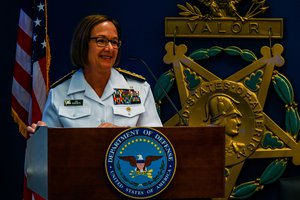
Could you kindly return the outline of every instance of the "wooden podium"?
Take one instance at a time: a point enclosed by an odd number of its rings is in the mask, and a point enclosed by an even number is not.
[[[62,199],[66,200],[83,199],[95,200],[104,199],[129,199],[117,191],[108,180],[105,170],[105,154],[112,140],[126,128],[54,128],[40,127],[27,143],[25,167],[28,183],[28,187],[45,198],[51,200]],[[224,139],[224,127],[206,126],[208,127],[167,127],[153,128],[164,134],[172,144],[175,150],[177,159],[177,168],[173,179],[169,186],[161,193],[153,198],[155,199],[186,199],[209,198],[223,198],[225,193],[224,166],[225,162]]]

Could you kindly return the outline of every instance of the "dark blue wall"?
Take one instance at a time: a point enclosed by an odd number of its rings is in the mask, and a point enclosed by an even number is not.
[[[145,76],[153,87],[155,81],[140,63],[128,60],[127,57],[131,55],[143,58],[152,69],[157,77],[172,67],[163,63],[163,58],[165,54],[164,45],[173,39],[164,37],[164,18],[170,16],[179,16],[176,4],[184,4],[186,1],[173,0],[151,1],[140,1],[136,0],[124,1],[119,0],[101,1],[92,0],[62,1],[49,0],[48,5],[48,28],[50,39],[52,60],[51,64],[50,77],[52,83],[72,69],[69,57],[69,45],[74,28],[81,18],[89,14],[98,13],[107,14],[117,19],[121,23],[123,40],[121,66],[126,69],[136,72]],[[0,100],[1,121],[0,150],[1,156],[0,175],[1,187],[0,199],[22,199],[23,164],[24,160],[25,140],[18,132],[17,127],[10,115],[11,87],[16,39],[16,34],[21,0],[11,0],[0,6],[1,24],[0,66],[2,70],[0,74],[1,88]],[[284,38],[280,40],[274,40],[273,43],[277,42],[285,46],[284,55],[286,62],[280,71],[286,75],[292,83],[296,96],[296,102],[300,103],[300,80],[298,76],[299,58],[299,51],[300,45],[298,38],[300,27],[299,16],[300,1],[292,0],[269,0],[267,3],[270,7],[265,14],[259,17],[284,18]],[[198,48],[208,48],[215,45],[224,47],[233,45],[252,50],[259,56],[259,50],[261,46],[269,44],[268,40],[234,39],[178,39],[177,43],[184,43],[189,45],[189,52]],[[283,103],[274,95],[269,94],[265,111],[281,125],[284,120]],[[262,160],[260,161],[249,161],[241,174],[241,182],[252,180],[260,175],[268,161]],[[274,183],[254,195],[251,199],[278,199],[278,183]],[[283,176],[287,177],[299,175],[299,168],[289,163],[288,168]],[[171,108],[163,108],[163,121],[167,120],[174,112]],[[173,87],[171,97],[177,102],[176,88]],[[197,4],[196,0],[188,2],[192,4]],[[259,174],[253,168],[260,169]],[[279,110],[273,108],[279,106]]]

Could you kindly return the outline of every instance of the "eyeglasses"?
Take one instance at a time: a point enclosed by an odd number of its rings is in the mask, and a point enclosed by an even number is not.
[[[111,44],[113,48],[117,49],[118,48],[121,46],[121,41],[117,39],[115,39],[109,40],[109,39],[105,37],[100,36],[98,37],[90,37],[90,39],[94,39],[96,41],[96,45],[99,47],[106,47],[109,43]]]

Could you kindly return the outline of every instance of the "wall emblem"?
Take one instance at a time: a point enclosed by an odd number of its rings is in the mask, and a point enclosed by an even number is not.
[[[129,197],[139,199],[143,199],[152,197],[162,192],[170,183],[176,171],[176,155],[172,145],[168,139],[162,133],[150,128],[132,128],[124,131],[117,136],[111,143],[106,153],[105,166],[106,172],[109,179],[113,186],[122,194]]]
[[[279,179],[284,172],[289,161],[296,165],[300,165],[300,143],[297,139],[300,128],[300,119],[292,85],[287,78],[279,70],[285,63],[283,56],[284,47],[280,44],[272,45],[271,39],[283,37],[282,19],[274,19],[252,18],[255,16],[266,11],[265,0],[259,1],[251,1],[249,8],[245,13],[239,11],[238,6],[243,2],[237,1],[209,0],[199,0],[193,5],[188,2],[184,5],[178,4],[180,17],[165,17],[165,37],[173,37],[173,41],[168,42],[165,46],[166,53],[163,59],[166,64],[171,64],[172,68],[160,76],[157,84],[154,88],[154,96],[160,111],[163,99],[166,95],[161,88],[162,85],[167,93],[176,82],[183,120],[176,114],[163,125],[168,126],[184,125],[186,123],[190,126],[198,126],[212,124],[220,125],[225,127],[226,146],[225,151],[226,159],[225,168],[226,188],[225,199],[245,199],[250,197],[256,192],[263,189],[265,185],[270,184]],[[201,48],[188,52],[188,46],[184,44],[176,44],[176,37],[190,38],[268,38],[270,46],[261,46],[259,57],[250,49],[243,49],[233,45],[225,47],[215,46],[208,48]],[[280,127],[264,110],[271,85],[278,98],[282,100],[285,110],[285,128]],[[247,159],[261,159],[263,158],[274,158],[262,173],[237,186],[239,175]],[[223,69],[219,68],[213,72],[203,65],[208,60],[216,58],[222,54],[226,54],[227,58],[236,60],[240,59],[242,64],[239,70],[231,74],[226,72],[230,67]],[[230,74],[226,77],[221,77],[217,74]],[[277,109],[279,105],[271,105]],[[220,61],[226,64],[226,59]]]
[[[220,38],[282,38],[283,36],[283,18],[253,18],[256,16],[264,12],[269,8],[265,4],[267,0],[252,1],[250,5],[244,5],[251,1],[248,1],[239,2],[241,0],[201,0],[195,1],[195,5],[186,2],[186,5],[179,4],[177,5],[180,10],[179,14],[182,17],[165,17],[165,37],[173,37],[175,32],[177,37]],[[247,9],[243,12],[238,11],[241,5]]]
[[[172,64],[173,68],[162,75],[158,80],[168,82],[163,84],[166,91],[170,90],[172,84],[176,81],[182,108],[180,112],[189,126],[198,126],[208,124],[224,125],[226,130],[226,147],[225,151],[226,159],[225,178],[226,176],[226,195],[225,199],[233,198],[242,199],[249,197],[254,193],[262,189],[264,185],[272,183],[281,177],[286,168],[289,158],[296,165],[300,165],[300,143],[297,138],[300,127],[300,123],[297,104],[294,100],[294,92],[291,84],[285,76],[275,69],[284,66],[284,59],[281,55],[283,51],[283,46],[279,44],[275,44],[272,48],[265,46],[261,48],[262,58],[257,58],[255,54],[251,51],[232,46],[225,48],[215,46],[209,49],[203,49],[194,51],[187,56],[187,48],[184,44],[176,45],[172,42],[168,42],[165,47],[167,52],[164,58],[164,62],[168,64]],[[207,59],[223,52],[232,55],[238,55],[251,63],[239,71],[224,79],[222,79],[208,70],[203,66],[196,62],[197,59]],[[275,90],[278,95],[286,105],[286,126],[284,130],[277,124],[264,112],[264,108],[270,84],[274,86]],[[239,175],[247,159],[257,159],[259,158],[276,158],[264,171],[261,175],[248,182],[239,185],[235,185]],[[182,119],[176,114],[165,123],[166,126],[179,125],[183,125]],[[154,90],[155,101],[160,102],[164,96],[157,85]]]

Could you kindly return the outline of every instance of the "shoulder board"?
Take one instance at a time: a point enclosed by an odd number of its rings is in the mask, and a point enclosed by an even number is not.
[[[61,78],[55,82],[50,86],[50,88],[54,88],[65,81],[71,78],[72,76],[77,70],[72,70],[72,71]]]
[[[143,76],[129,71],[119,68],[115,68],[118,72],[127,77],[129,77],[136,80],[141,81],[146,81],[146,78]]]

